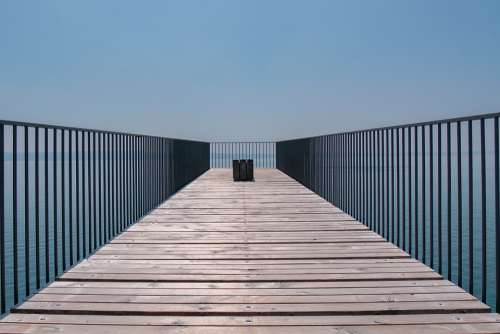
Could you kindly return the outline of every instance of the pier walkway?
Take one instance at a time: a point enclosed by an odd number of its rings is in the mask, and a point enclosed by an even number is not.
[[[117,333],[121,334],[186,333],[309,333],[500,333],[500,315],[490,313],[489,307],[373,232],[314,193],[279,171],[272,169],[257,169],[255,182],[234,183],[228,169],[212,169],[187,186],[133,226],[15,309],[0,322],[0,333]]]

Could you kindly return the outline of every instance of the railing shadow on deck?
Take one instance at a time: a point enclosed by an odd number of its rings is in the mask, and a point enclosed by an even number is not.
[[[500,262],[499,145],[499,113],[340,133],[276,142],[276,167],[365,224],[370,228],[478,297],[500,311]]]
[[[52,281],[75,264],[84,259],[185,185],[209,169],[209,143],[126,133],[0,120],[0,313],[5,314],[9,309]]]

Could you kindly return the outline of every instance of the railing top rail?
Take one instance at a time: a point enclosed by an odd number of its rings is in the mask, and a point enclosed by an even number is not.
[[[27,127],[38,128],[45,128],[59,130],[64,130],[85,132],[89,132],[111,134],[115,134],[133,136],[137,137],[160,138],[168,139],[173,140],[180,140],[189,142],[200,143],[207,143],[209,142],[179,138],[175,138],[159,136],[149,135],[134,133],[115,131],[96,129],[77,127],[47,124],[43,123],[37,123],[16,121],[8,120],[4,120],[0,119],[0,125],[15,126]]]
[[[454,123],[470,121],[500,117],[500,111],[495,113],[491,113],[481,114],[470,116],[459,117],[429,121],[413,123],[409,123],[391,126],[380,127],[376,128],[369,128],[365,129],[348,131],[333,133],[324,134],[290,139],[281,140],[280,142],[284,142],[309,139],[318,137],[322,137],[332,135],[336,135],[353,134],[357,133],[375,131],[396,129],[416,127],[439,124]]]
[[[252,143],[266,143],[264,144],[272,143],[276,143],[276,141],[270,140],[249,141],[233,141],[229,140],[231,141],[212,141],[209,143],[218,144],[222,144],[239,143],[245,143],[243,144]]]

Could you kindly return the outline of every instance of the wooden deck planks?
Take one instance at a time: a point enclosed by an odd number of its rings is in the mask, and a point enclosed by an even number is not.
[[[353,219],[278,170],[256,170],[256,182],[233,183],[230,170],[210,170],[92,256],[76,266],[14,310],[0,322],[0,333],[302,333],[306,331],[315,333],[500,333],[500,316],[489,312],[487,306]]]

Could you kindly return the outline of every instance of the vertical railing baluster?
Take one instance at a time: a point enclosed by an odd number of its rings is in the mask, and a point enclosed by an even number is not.
[[[126,224],[126,220],[125,211],[126,211],[125,204],[125,176],[124,145],[124,135],[120,135],[120,148],[119,152],[120,156],[119,160],[120,164],[120,216],[121,222],[119,234],[125,229]],[[157,183],[153,186],[157,187]]]
[[[122,167],[122,135],[118,134],[116,138],[116,158],[117,188],[117,229],[116,234],[120,234],[124,227],[123,210],[123,183],[122,172],[123,174]],[[150,191],[153,189],[153,185],[149,183]]]
[[[473,285],[474,277],[474,225],[474,203],[473,172],[473,124],[471,119],[468,122],[468,245],[469,249],[468,256],[469,265],[468,270],[468,290],[472,295],[474,292],[474,283]]]
[[[130,189],[129,175],[128,160],[128,136],[124,134],[123,139],[123,192],[124,196],[123,200],[124,210],[124,225],[125,225],[124,229],[128,227],[130,222],[129,221],[129,200],[128,196]],[[158,175],[157,184],[158,190],[161,186],[160,179]]]
[[[136,220],[138,220],[142,216],[141,205],[140,200],[141,202],[140,189],[140,145],[140,136],[135,136],[134,140],[135,152],[134,156],[135,162],[135,185],[136,189],[135,189],[136,211]]]
[[[95,208],[92,202],[92,195],[94,194],[94,190],[92,187],[93,180],[92,169],[92,142],[91,140],[92,134],[89,130],[87,133],[87,169],[88,173],[87,184],[88,191],[87,189],[88,213],[88,239],[87,250],[88,254],[92,254],[92,247],[93,225],[92,218],[95,218],[93,214],[93,209],[95,212]]]
[[[413,196],[412,187],[412,168],[411,164],[412,162],[411,155],[412,157],[411,144],[411,127],[408,127],[408,184],[408,245],[409,253],[413,255],[412,247],[413,237],[412,233],[413,229],[412,222],[412,204],[413,204],[412,200]]]
[[[419,226],[419,183],[418,178],[419,174],[418,167],[418,126],[415,126],[414,129],[414,185],[414,228],[414,258],[419,259]]]
[[[65,172],[65,130],[61,128],[61,252],[62,272],[64,272],[66,268],[66,228],[65,196],[65,185],[66,187]]]
[[[80,241],[81,237],[80,236],[80,180],[80,161],[79,163],[80,150],[79,141],[80,131],[76,130],[75,133],[75,207],[76,219],[75,223],[76,227],[76,258],[78,262],[80,259],[81,246]]]
[[[429,245],[430,243],[429,252],[429,258],[431,267],[434,268],[434,128],[431,123],[429,126]]]
[[[97,196],[98,191],[96,185],[97,185],[96,162],[97,158],[96,153],[96,134],[94,131],[92,134],[92,190],[93,212],[93,227],[92,225],[93,236],[92,253],[97,247],[97,213],[98,209]]]
[[[438,264],[438,271],[441,275],[443,272],[443,246],[442,223],[442,130],[441,123],[438,123],[437,128],[438,126],[438,134],[437,132],[438,141],[437,143],[438,147],[437,158],[438,156],[437,168],[438,178],[437,182],[438,186],[437,200],[438,214],[438,247],[439,251]]]
[[[351,141],[351,155],[352,159],[351,178],[351,196],[353,216],[354,219],[358,219],[357,204],[357,192],[358,194],[357,187],[357,138],[356,133],[350,133]]]
[[[53,263],[54,269],[54,277],[57,277],[59,272],[58,246],[59,233],[58,230],[58,207],[57,184],[57,158],[58,160],[57,153],[57,130],[53,128],[53,249],[54,259]]]
[[[29,127],[24,125],[24,232],[24,260],[25,292],[25,296],[30,296],[30,250],[29,233],[30,229],[29,198]]]
[[[15,124],[12,128],[12,156],[13,154],[12,161],[13,176],[12,179],[12,192],[13,196],[12,211],[12,235],[13,243],[12,241],[13,257],[13,282],[14,304],[17,304],[19,300],[19,293],[18,270],[18,226],[17,222],[18,214],[17,199],[18,201],[17,186],[18,182],[17,171],[18,167],[17,162],[18,158],[17,139],[17,127]]]
[[[153,209],[157,202],[157,167],[156,142],[156,138],[152,136],[151,141],[151,159],[152,165],[151,163],[152,173],[151,177],[152,193],[152,200],[151,209]],[[221,159],[220,163],[222,168],[222,154]]]
[[[142,213],[146,212],[145,205],[145,189],[144,191],[145,185],[145,173],[144,169],[145,165],[145,140],[144,136],[141,136],[140,141],[141,156],[140,171],[140,187],[141,207],[141,211]]]
[[[135,161],[135,136],[129,136],[128,141],[129,139],[129,149],[128,153],[129,173],[131,182],[129,186],[129,193],[130,211],[129,211],[131,224],[137,221],[136,202],[136,184]],[[165,183],[165,178],[164,181]]]
[[[429,248],[430,266],[434,269],[434,145],[433,141],[434,135],[434,129],[432,123],[429,126],[429,204],[429,226],[430,224],[429,236],[430,250]]]
[[[342,184],[343,182],[342,189],[342,210],[346,211],[347,207],[347,188],[349,184],[347,182],[347,172],[346,174],[347,168],[347,143],[346,139],[347,135],[343,134],[345,135],[342,135]],[[311,160],[311,157],[308,158]]]
[[[447,124],[447,257],[448,255],[447,262],[447,275],[449,281],[452,277],[452,261],[451,232],[451,211],[452,207],[451,194],[451,124],[449,121]]]
[[[363,209],[363,201],[364,197],[363,190],[363,186],[364,182],[363,177],[363,157],[362,153],[363,147],[363,132],[356,132],[357,141],[358,145],[357,146],[356,152],[358,164],[357,165],[358,188],[358,218],[360,221],[364,210]]]
[[[383,206],[381,203],[383,198],[382,195],[381,169],[382,171],[381,162],[381,153],[380,132],[383,130],[377,130],[375,139],[376,139],[376,163],[375,167],[376,175],[376,184],[375,188],[376,194],[375,198],[376,202],[376,209],[377,225],[376,223],[377,229],[377,234],[383,234],[382,227],[383,220],[382,214],[382,210]]]
[[[321,196],[325,198],[325,170],[324,166],[325,162],[325,156],[324,141],[325,137],[321,136],[319,139],[319,143],[320,147],[319,146],[320,158],[320,178],[319,182],[320,182],[319,186]]]
[[[40,250],[40,185],[39,180],[40,176],[39,163],[40,156],[39,141],[39,127],[35,127],[35,167],[34,165],[35,173],[35,262],[36,270],[35,274],[36,284],[35,286],[37,290],[40,289],[41,277],[41,272],[40,265],[41,267]],[[0,134],[2,141],[3,139],[3,133]],[[0,145],[3,150],[3,141]],[[3,153],[0,157],[0,159],[3,159]],[[3,191],[3,187],[0,187],[0,191]],[[3,170],[1,173],[3,178]],[[3,124],[2,129],[3,131]]]
[[[372,208],[371,206],[372,222],[371,227],[374,231],[378,231],[377,226],[376,203],[376,168],[376,164],[375,166],[376,158],[376,153],[375,149],[376,139],[376,132],[372,131],[371,141],[372,145],[371,156],[372,156],[371,167],[372,171],[371,180],[371,202]]]
[[[135,185],[136,185],[135,180],[135,136],[128,136],[128,155],[129,183],[130,181],[129,188],[129,197],[130,207],[129,211],[130,217],[130,224],[134,223],[137,219],[135,208],[135,196],[136,192]],[[163,190],[165,191],[166,187],[165,184],[166,180],[164,175],[163,180]],[[163,159],[167,159],[164,155]],[[164,160],[164,164],[166,163]]]
[[[497,313],[500,309],[500,173],[499,150],[499,143],[500,139],[499,134],[499,120],[498,116],[494,118],[494,138],[493,136],[494,144],[494,177],[495,183],[494,187],[495,191],[495,258],[495,275],[496,273],[495,282],[495,309]]]
[[[147,187],[146,191],[147,195],[147,211],[151,210],[152,196],[151,197],[152,191],[153,186],[152,188],[151,175],[152,171],[151,166],[151,138],[147,137],[146,140],[147,145],[146,147],[147,161],[146,159],[147,164],[146,173]]]
[[[482,262],[481,269],[482,267],[481,294],[481,300],[486,303],[487,293],[487,240],[486,235],[487,231],[487,227],[486,184],[486,161],[485,138],[485,121],[483,117],[480,122],[480,129],[481,161],[481,218],[482,250]]]
[[[463,274],[462,270],[463,254],[462,241],[463,237],[462,230],[462,162],[461,139],[461,123],[457,121],[456,126],[457,160],[457,226],[458,230],[457,241],[457,261],[458,283],[462,287],[462,280]]]
[[[346,177],[347,186],[346,191],[347,207],[347,211],[353,218],[354,216],[352,211],[353,199],[353,192],[352,186],[353,182],[352,181],[352,138],[350,133],[346,133],[346,141],[347,145],[346,150],[347,163],[346,168]],[[313,156],[316,154],[313,152]]]
[[[347,136],[348,140],[348,157],[349,161],[348,168],[348,185],[347,189],[348,191],[349,205],[349,209],[350,215],[354,217],[355,216],[354,207],[354,187],[353,189],[354,184],[353,180],[354,178],[353,173],[354,175],[354,161],[353,156],[354,152],[353,145],[353,138],[352,134],[348,134]]]
[[[360,172],[362,182],[361,183],[361,208],[360,206],[362,220],[361,220],[365,225],[367,220],[366,196],[366,152],[365,139],[366,131],[361,131],[360,134],[360,153],[361,157],[360,158]],[[332,203],[333,201],[333,195],[332,197]]]
[[[333,136],[329,135],[331,136],[328,136],[328,146],[329,158],[330,178],[329,186],[330,188],[330,193],[329,195],[330,203],[334,203],[334,197],[333,199],[335,184],[334,173],[335,173],[333,165],[333,154],[334,156],[333,147]],[[277,161],[277,157],[275,160]]]
[[[357,164],[357,171],[356,175],[357,181],[357,204],[358,202],[357,209],[357,220],[361,220],[363,208],[362,208],[364,196],[362,188],[363,186],[363,176],[362,157],[363,159],[362,152],[362,132],[356,132],[356,136],[357,146],[356,150]]]
[[[48,165],[49,156],[48,149],[49,145],[48,132],[48,128],[44,128],[44,225],[45,237],[44,241],[45,261],[45,283],[48,283],[50,280],[50,272],[49,245],[49,178]]]
[[[159,181],[160,187],[160,203],[162,203],[164,199],[164,146],[163,139],[160,138],[159,140],[160,144],[160,183]]]
[[[401,150],[402,148],[401,156],[402,164],[401,162],[402,184],[402,198],[401,202],[402,206],[402,219],[401,223],[402,231],[402,249],[407,251],[406,242],[406,227],[407,223],[406,214],[406,177],[405,179],[406,173],[406,151],[405,147],[406,142],[405,135],[405,129],[404,126],[401,130],[401,135],[402,139],[401,144]]]
[[[353,135],[350,133],[347,134],[348,146],[348,156],[347,183],[346,181],[347,189],[347,194],[349,202],[349,212],[352,217],[355,218],[354,205],[355,205],[354,200],[355,200],[354,195],[354,190],[353,185],[354,187],[353,176],[354,167],[353,154],[354,149],[353,146]]]
[[[110,213],[109,211],[110,223],[109,221],[110,238],[113,238],[116,234],[116,222],[115,201],[116,197],[115,180],[116,175],[115,168],[115,134],[109,134],[109,154],[108,152],[109,160],[109,164],[108,168],[109,172],[109,197],[110,197],[109,201]]]
[[[400,248],[402,243],[401,238],[401,214],[400,201],[401,197],[400,190],[400,162],[401,158],[400,149],[400,129],[396,129],[396,197],[397,229],[397,244]]]
[[[98,151],[98,183],[99,205],[99,212],[98,216],[99,224],[99,238],[98,245],[101,246],[103,242],[103,203],[102,180],[102,160],[103,162],[102,156],[103,152],[102,145],[102,132],[97,133],[98,139],[98,145],[97,143]]]
[[[427,234],[426,231],[427,227],[426,212],[426,151],[425,126],[421,126],[421,150],[422,160],[421,164],[422,168],[421,192],[422,196],[422,208],[421,212],[422,212],[421,218],[422,226],[422,262],[427,263],[426,251],[427,247],[427,242],[426,238]]]
[[[386,130],[382,129],[381,132],[381,164],[380,168],[381,178],[381,198],[382,220],[382,235],[386,240],[388,236],[387,225],[387,205],[386,201],[387,197],[387,186],[386,169],[387,167],[386,162],[386,158],[387,154],[386,149],[385,136]]]
[[[364,131],[365,141],[365,153],[364,151],[365,158],[366,170],[365,174],[366,180],[366,195],[365,193],[366,201],[366,225],[371,229],[375,230],[376,223],[374,195],[375,189],[375,171],[374,173],[375,156],[374,152],[375,146],[375,131]]]
[[[386,218],[385,219],[386,229],[385,227],[386,235],[386,239],[389,240],[390,230],[390,225],[389,227],[390,219],[390,195],[389,186],[390,180],[389,153],[389,131],[387,128],[385,131],[385,148],[386,158],[385,167],[386,177],[385,175],[386,182],[385,193],[386,197],[385,204],[386,202],[385,214]]]
[[[359,221],[368,226],[368,221],[369,217],[368,212],[368,193],[367,195],[368,187],[368,183],[367,176],[368,172],[367,165],[367,150],[366,131],[361,131],[357,133],[359,137],[358,140],[358,157],[358,175],[359,179],[358,184],[359,192],[361,193],[359,197]],[[334,197],[335,189],[332,189],[332,204],[335,200]],[[332,166],[335,162],[335,158],[333,155],[332,160]]]
[[[69,176],[68,174],[69,182],[68,180],[69,192],[68,204],[69,210],[69,218],[68,222],[69,228],[69,255],[70,261],[69,263],[72,267],[74,263],[74,248],[73,241],[74,237],[73,230],[73,130],[69,130],[68,147],[68,168]]]
[[[0,124],[0,284],[0,311],[2,314],[5,313],[7,308],[6,303],[6,295],[5,297],[6,289],[6,267],[5,244],[5,178],[4,174],[5,170],[5,164],[4,129],[5,129],[4,124]]]
[[[81,137],[81,147],[82,163],[81,161],[82,167],[82,225],[82,254],[84,258],[87,256],[86,229],[87,231],[86,224],[86,215],[87,217],[86,211],[87,207],[86,206],[86,182],[85,173],[86,175],[85,166],[85,160],[86,156],[85,147],[85,136],[86,132],[82,130]]]
[[[390,133],[391,131],[391,242],[394,243],[395,241],[395,161],[394,140],[395,140],[394,133],[394,128],[391,128]]]

